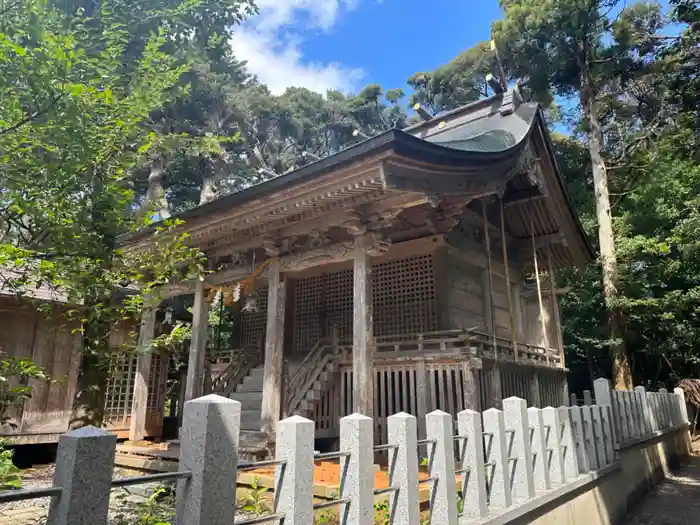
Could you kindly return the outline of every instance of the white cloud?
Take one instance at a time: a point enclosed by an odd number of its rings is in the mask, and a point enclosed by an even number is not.
[[[248,71],[254,74],[276,94],[282,93],[288,86],[299,86],[323,93],[328,89],[353,90],[364,74],[361,69],[346,67],[338,63],[318,63],[306,61],[301,52],[302,33],[312,31],[329,31],[333,29],[343,11],[355,8],[357,0],[256,0],[261,13],[250,19],[243,27],[238,29],[230,41],[237,58],[248,62]]]

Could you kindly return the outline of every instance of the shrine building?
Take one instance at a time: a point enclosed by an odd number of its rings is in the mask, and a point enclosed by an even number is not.
[[[566,369],[553,269],[584,266],[594,255],[568,197],[539,104],[523,100],[517,87],[406,128],[389,130],[337,153],[263,183],[179,214],[193,243],[203,251],[213,271],[202,281],[181,283],[163,291],[166,297],[195,294],[184,399],[212,392],[242,401],[242,428],[253,440],[271,440],[278,419],[295,413],[315,420],[317,438],[337,438],[339,418],[355,411],[375,418],[377,440],[385,439],[386,416],[402,411],[416,415],[421,423],[426,413],[438,408],[455,415],[466,407],[480,410],[499,405],[504,397],[519,396],[535,406],[567,404]],[[154,357],[145,355],[134,364],[134,391],[127,392],[132,440],[149,435],[147,399],[159,399],[148,388],[161,383],[150,368]],[[208,310],[234,288],[243,294],[234,307],[231,347],[207,352]],[[127,247],[147,247],[151,236],[147,230],[121,239]],[[155,313],[145,312],[140,341],[153,337]]]

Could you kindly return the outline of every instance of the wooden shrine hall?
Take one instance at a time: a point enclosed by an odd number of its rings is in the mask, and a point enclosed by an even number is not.
[[[242,429],[270,438],[280,417],[297,414],[314,419],[318,437],[338,437],[337,418],[356,411],[375,418],[378,439],[385,435],[385,417],[402,410],[420,417],[437,408],[455,414],[465,408],[484,409],[516,395],[537,406],[566,404],[566,372],[553,269],[584,265],[594,255],[569,200],[553,155],[545,122],[538,104],[524,101],[517,88],[401,130],[389,130],[335,154],[268,181],[180,214],[193,243],[205,253],[214,271],[201,282],[171,286],[165,295],[195,294],[185,398],[189,399],[211,391],[243,402]],[[247,282],[235,307],[232,348],[207,353],[207,310],[242,281]],[[137,381],[131,426],[135,439],[146,434],[137,396],[147,396],[148,384]],[[147,248],[149,236],[146,230],[123,239],[127,246]],[[137,368],[148,375],[148,357]]]

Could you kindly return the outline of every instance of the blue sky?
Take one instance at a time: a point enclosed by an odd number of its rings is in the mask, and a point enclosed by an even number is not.
[[[432,70],[478,42],[489,38],[490,23],[500,15],[497,0],[378,0],[256,0],[262,12],[245,23],[232,40],[235,55],[249,62],[249,68],[277,94],[293,84],[322,92],[330,88],[356,92],[368,83],[377,83],[386,88],[405,87],[405,80],[414,72]]]

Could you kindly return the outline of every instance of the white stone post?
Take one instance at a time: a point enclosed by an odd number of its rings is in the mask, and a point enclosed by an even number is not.
[[[593,402],[592,395],[590,390],[584,390],[583,394],[584,400],[584,404],[585,406],[589,406],[593,404]]]
[[[571,420],[569,411],[569,407],[558,407],[561,429],[561,436],[564,467],[564,478],[566,482],[575,478],[579,475],[577,458],[571,425]]]
[[[678,399],[679,417],[678,425],[689,423],[686,400],[685,399],[685,394],[682,388],[677,387],[673,390]]]
[[[418,480],[417,421],[414,416],[401,412],[387,418],[388,434],[388,443],[398,448],[389,451],[389,470],[391,474],[390,485],[398,489],[398,493],[389,496],[390,512],[394,519],[392,525],[414,525],[420,522]]]
[[[657,393],[653,392],[648,392],[647,395],[648,404],[649,404],[651,423],[652,431],[656,431],[660,429],[660,421],[659,416],[657,399],[658,399]]]
[[[314,520],[313,501],[314,439],[315,426],[314,422],[300,416],[292,416],[281,421],[277,424],[276,447],[276,459],[284,461],[284,465],[278,465],[276,471],[276,512],[285,514],[284,525],[310,525]]]
[[[572,428],[574,435],[575,448],[578,462],[579,472],[583,474],[589,471],[589,467],[585,440],[584,423],[582,415],[582,407],[576,406],[572,406],[570,409],[572,424]]]
[[[107,525],[110,493],[116,443],[116,435],[88,426],[60,435],[52,485],[63,489],[61,495],[52,497],[47,521],[52,525]]]
[[[541,408],[531,407],[528,410],[528,419],[532,436],[531,441],[531,446],[533,458],[533,477],[536,490],[547,490],[551,488],[551,484],[549,476],[547,444],[547,430],[545,429],[543,417]]]
[[[503,401],[503,407],[505,425],[507,430],[513,432],[510,436],[513,445],[509,448],[512,461],[508,468],[513,470],[512,481],[512,500],[521,502],[533,498],[535,494],[532,448],[530,436],[531,432],[528,417],[527,401],[516,397],[510,397]]]
[[[340,459],[346,473],[344,481],[341,485],[341,498],[347,497],[351,500],[345,513],[340,514],[346,516],[345,525],[372,525],[374,521],[374,497],[373,493],[374,483],[374,456],[373,452],[374,440],[373,419],[356,413],[340,419],[340,451],[350,455]]]
[[[553,484],[565,484],[564,469],[564,465],[562,449],[562,438],[560,416],[557,408],[547,407],[542,410],[544,423],[547,433],[547,451],[551,453],[550,470],[550,479]]]
[[[602,378],[594,380],[594,391],[597,405],[610,407],[609,416],[609,420],[612,444],[613,451],[620,439],[620,435],[619,416],[617,412],[617,408],[613,396],[614,395],[609,380]]]
[[[626,440],[629,440],[635,437],[634,432],[634,425],[632,412],[631,397],[631,393],[627,391],[620,391],[619,393],[622,397],[623,402],[624,406],[625,420],[625,430]]]
[[[659,391],[661,402],[661,411],[662,415],[663,427],[665,429],[670,427],[670,417],[668,399],[668,390],[662,387]]]
[[[671,408],[671,412],[672,426],[675,427],[679,425],[681,419],[677,397],[674,393],[669,393],[669,403]]]
[[[500,410],[492,408],[483,412],[484,433],[490,440],[490,446],[486,446],[489,452],[487,460],[491,469],[490,484],[490,502],[491,508],[509,508],[512,503],[510,481],[510,463],[508,455],[507,438],[505,428],[504,413]]]
[[[643,434],[645,436],[651,433],[653,429],[651,424],[652,420],[650,410],[649,402],[645,387],[641,386],[636,386],[634,390],[638,396],[641,409],[641,413]]]
[[[461,467],[464,471],[462,475],[463,514],[467,518],[482,518],[488,514],[486,487],[483,432],[480,413],[472,410],[464,410],[458,414],[458,427],[459,435],[463,437],[461,444],[462,452],[461,456],[462,462]]]
[[[586,405],[582,408],[583,432],[587,462],[590,470],[595,470],[599,468],[600,464],[597,454],[596,447],[596,441],[595,430],[593,420],[592,405]]]
[[[603,411],[603,407],[596,405],[592,405],[591,409],[593,424],[594,446],[597,454],[598,462],[598,468],[602,468],[611,462],[611,458],[607,458],[607,448],[605,442],[602,411]]]
[[[614,430],[614,425],[612,421],[612,406],[600,406],[601,408],[601,413],[603,429],[604,440],[607,458],[609,463],[613,463],[615,460],[615,446],[616,444]]]
[[[426,415],[426,431],[428,440],[434,440],[430,475],[438,479],[432,483],[438,483],[434,489],[430,517],[430,524],[435,525],[458,525],[457,490],[455,472],[454,443],[454,429],[451,415],[443,411],[437,410]]]
[[[577,397],[575,393],[571,393],[570,396],[570,405],[571,407],[578,406],[578,401]]]
[[[633,416],[635,433],[635,437],[640,437],[645,434],[644,425],[644,421],[642,406],[640,400],[640,396],[636,390],[630,393],[632,401],[633,407]]]
[[[234,520],[240,422],[241,404],[236,401],[212,394],[186,402],[184,406],[183,424],[180,434],[180,448],[179,471],[191,471],[191,478],[179,480],[177,488],[177,525],[228,525]]]

